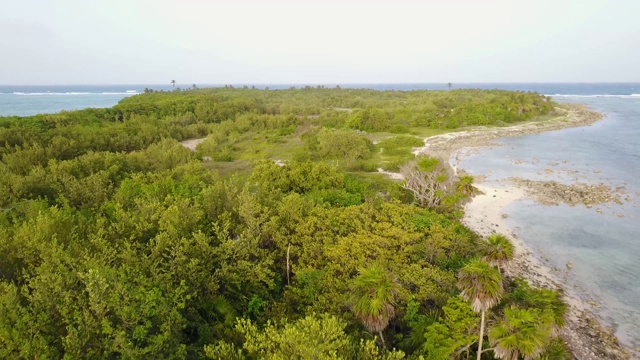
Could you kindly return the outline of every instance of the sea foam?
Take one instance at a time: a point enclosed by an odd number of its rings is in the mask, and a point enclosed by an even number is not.
[[[136,95],[140,93],[136,92],[132,92],[126,91],[128,92],[103,92],[99,93],[83,92],[14,92],[11,94],[18,96],[74,96],[97,95]]]
[[[629,94],[625,95],[621,94],[591,94],[587,95],[583,94],[545,94],[545,96],[556,97],[566,97],[589,98],[597,98],[601,97],[608,98],[636,98],[640,97],[640,94]]]

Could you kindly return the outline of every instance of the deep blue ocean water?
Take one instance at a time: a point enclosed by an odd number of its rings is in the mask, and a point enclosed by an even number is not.
[[[502,83],[453,84],[453,88],[499,89],[536,92],[552,96],[558,101],[581,103],[605,114],[605,119],[587,127],[568,129],[516,138],[500,139],[501,146],[492,147],[464,159],[460,166],[474,174],[488,175],[488,181],[493,182],[515,176],[532,179],[556,180],[568,183],[579,181],[592,183],[605,182],[614,186],[624,186],[631,199],[622,205],[606,204],[588,209],[583,206],[542,206],[530,201],[517,202],[508,208],[510,226],[515,229],[518,236],[542,257],[548,259],[548,264],[562,269],[569,260],[574,264],[573,269],[565,274],[565,280],[583,290],[602,304],[600,313],[607,324],[616,327],[619,338],[627,344],[636,347],[640,345],[640,215],[640,89],[640,83],[608,84],[604,83],[542,84]],[[146,87],[156,90],[172,90],[171,84],[162,85],[84,86],[0,86],[0,116],[23,116],[94,107],[111,107],[123,98],[143,92]],[[370,88],[380,90],[447,90],[447,84],[339,84],[344,88]],[[261,84],[257,88],[283,89],[304,84]],[[336,84],[324,84],[330,88]],[[185,88],[192,85],[176,85]]]

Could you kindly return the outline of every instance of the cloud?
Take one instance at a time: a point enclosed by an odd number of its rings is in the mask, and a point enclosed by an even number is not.
[[[377,82],[608,81],[640,81],[632,64],[640,62],[640,25],[633,14],[640,13],[640,3],[628,1],[514,1],[510,0],[396,1],[279,0],[271,1],[245,0],[228,1],[172,0],[105,1],[60,0],[43,7],[34,6],[35,0],[26,0],[19,11],[7,15],[9,22],[3,21],[2,33],[11,33],[11,59],[0,59],[2,82],[31,83],[34,77],[45,83],[164,83],[168,77],[188,83],[317,83]],[[46,49],[40,60],[32,59]],[[604,63],[610,70],[603,74]]]

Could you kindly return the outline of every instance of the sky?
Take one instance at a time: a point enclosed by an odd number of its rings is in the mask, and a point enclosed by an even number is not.
[[[180,84],[289,84],[533,82],[640,82],[640,0],[392,0],[385,1],[367,0],[227,0],[0,0],[0,85],[107,84],[160,84],[175,80]]]

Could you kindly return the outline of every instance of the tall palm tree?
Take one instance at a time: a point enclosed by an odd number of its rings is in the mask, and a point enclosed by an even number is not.
[[[171,85],[172,83],[173,88],[175,88],[176,81],[175,80],[171,80]]]
[[[471,302],[472,308],[475,312],[481,312],[481,322],[477,355],[478,360],[481,358],[484,333],[485,319],[485,312],[497,304],[501,298],[504,290],[503,289],[502,277],[498,271],[486,262],[481,260],[473,260],[460,270],[458,276],[458,287],[461,291],[460,296],[467,301]]]
[[[533,308],[529,309],[522,309],[512,306],[504,310],[505,318],[493,327],[489,332],[489,339],[495,355],[498,359],[513,360],[518,360],[521,356],[526,360],[537,359],[545,350],[549,345],[552,333],[553,313],[549,310],[541,310]]]
[[[379,334],[383,347],[385,344],[384,338],[382,333],[388,325],[390,320],[395,314],[395,300],[398,290],[398,285],[392,275],[380,266],[375,265],[365,269],[359,269],[359,274],[354,280],[352,291],[353,295],[351,300],[352,304],[352,310],[357,317],[370,332]]]
[[[493,234],[488,237],[485,249],[486,254],[484,259],[491,265],[497,267],[499,272],[502,273],[502,269],[509,264],[509,262],[513,259],[514,253],[514,246],[507,237],[501,234]]]

